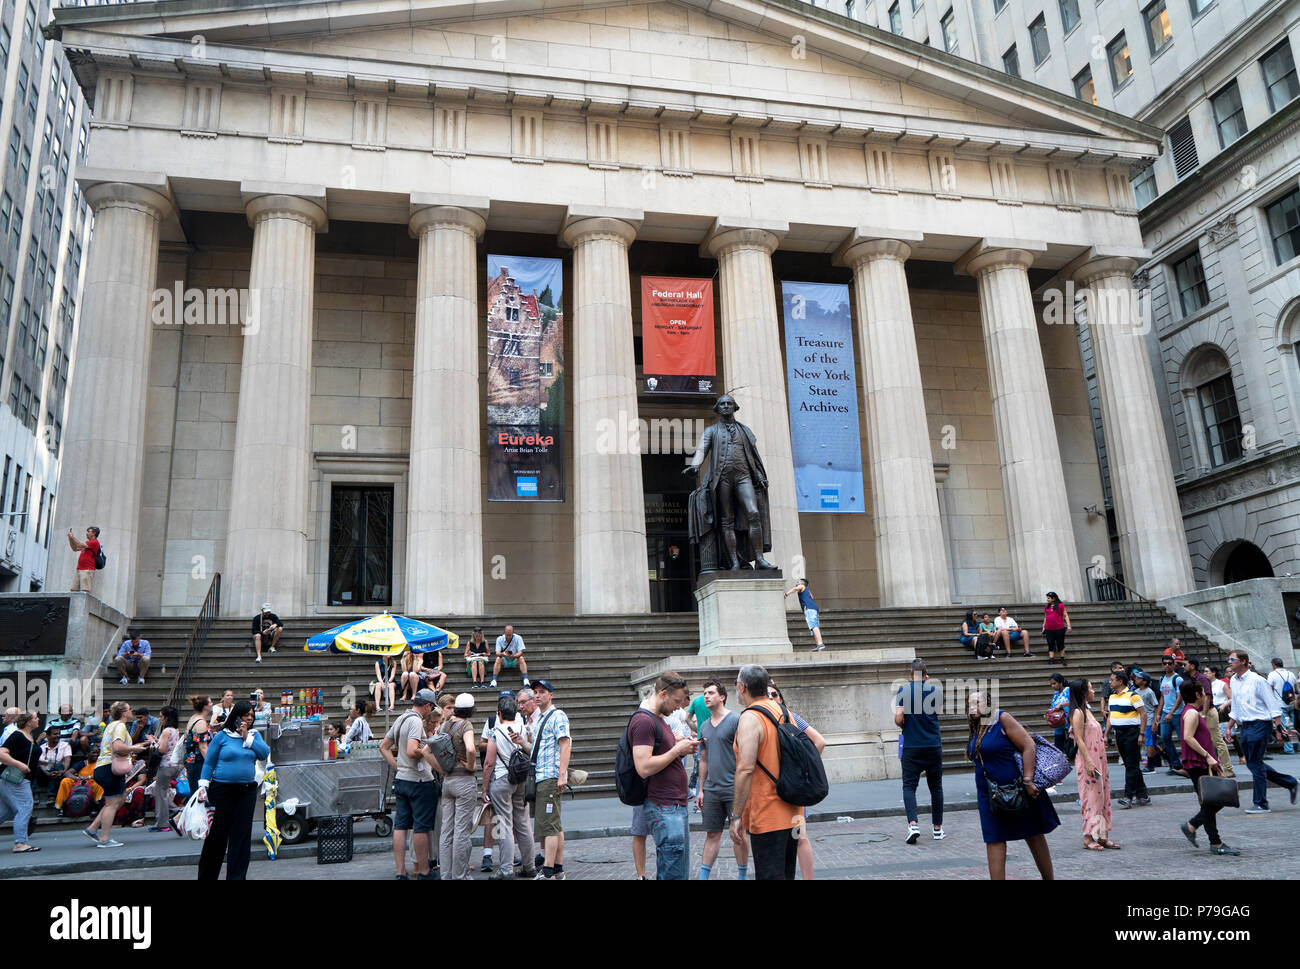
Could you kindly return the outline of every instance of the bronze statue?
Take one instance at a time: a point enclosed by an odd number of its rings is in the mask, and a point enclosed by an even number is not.
[[[708,479],[690,494],[688,516],[690,541],[698,544],[698,560],[701,572],[717,571],[725,557],[731,571],[753,568],[764,570],[777,569],[761,553],[771,551],[771,530],[768,506],[768,480],[757,449],[755,436],[749,428],[734,419],[739,406],[728,393],[718,398],[713,409],[721,418],[704,432],[691,462],[682,474],[697,473],[707,454],[711,457]]]

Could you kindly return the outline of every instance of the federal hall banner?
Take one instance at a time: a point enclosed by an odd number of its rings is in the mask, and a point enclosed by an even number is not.
[[[224,614],[249,616],[266,600],[284,617],[390,610],[415,616],[630,615],[695,608],[682,508],[693,486],[682,474],[721,391],[731,391],[763,461],[773,565],[811,578],[823,610],[1040,599],[1048,588],[1077,602],[1094,559],[1114,568],[1105,520],[1084,510],[1105,504],[1075,327],[1045,323],[1039,305],[1067,287],[1127,292],[1142,246],[1129,169],[1159,153],[1162,133],[1144,124],[808,5],[731,0],[548,4],[538,0],[363,0],[335,3],[168,2],[60,8],[53,26],[95,111],[80,185],[96,214],[77,335],[76,369],[54,532],[102,522],[112,555],[95,591],[128,616],[194,615],[219,570]],[[1145,343],[1123,314],[1086,321],[1097,359],[1123,570],[1150,599],[1190,589],[1188,558]],[[258,325],[150,321],[153,292],[246,290]],[[68,588],[75,556],[51,556],[49,588]],[[670,447],[645,447],[640,428],[672,429]]]

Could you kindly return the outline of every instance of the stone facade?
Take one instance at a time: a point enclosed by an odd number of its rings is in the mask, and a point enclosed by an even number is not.
[[[1152,129],[940,56],[916,72],[914,49],[871,31],[751,0],[574,7],[561,13],[481,2],[472,15],[434,0],[411,6],[367,0],[324,22],[310,8],[265,6],[257,27],[244,7],[175,10],[165,31],[205,36],[202,60],[157,28],[105,8],[65,11],[58,25],[89,89],[125,74],[115,125],[98,128],[83,185],[144,185],[160,196],[156,278],[121,280],[120,297],[147,304],[150,286],[270,288],[276,315],[255,326],[156,326],[148,350],[148,434],[138,447],[147,480],[139,496],[84,494],[84,505],[139,520],[140,543],[120,558],[135,578],[116,593],[133,612],[192,612],[213,570],[238,571],[226,609],[246,613],[268,596],[281,614],[356,610],[328,605],[331,489],[375,482],[393,486],[391,608],[464,615],[494,610],[611,613],[646,610],[638,457],[593,444],[604,425],[662,413],[687,420],[707,416],[707,405],[635,399],[641,273],[716,274],[720,386],[734,390],[770,470],[775,560],[787,569],[811,574],[826,608],[892,603],[908,588],[917,604],[1081,594],[1083,569],[1107,552],[1104,526],[1082,511],[1101,500],[1100,475],[1087,433],[1082,366],[1071,328],[1053,325],[1032,300],[1038,283],[1092,260],[1142,255],[1132,201],[1114,196],[1111,176],[1155,152]],[[920,486],[899,491],[879,517],[796,513],[776,279],[853,282],[857,359],[884,354],[902,378],[883,396],[883,378],[861,366],[860,426],[881,428],[886,400],[897,400],[912,429],[872,445],[886,464],[906,452]],[[485,449],[444,481],[433,454],[453,462],[474,445],[437,425],[483,409],[491,347],[486,325],[469,353],[469,321],[483,319],[502,289],[482,268],[486,252],[562,257],[564,280],[564,372],[569,501],[549,504],[471,502],[488,471]],[[853,245],[879,239],[895,262],[888,277],[853,276]],[[94,439],[134,440],[116,414],[82,414],[80,433]],[[872,328],[908,311],[915,353],[899,352]],[[466,547],[457,572],[424,554],[435,541]],[[1136,396],[1120,404],[1124,420],[1151,420],[1156,402]],[[249,537],[261,530],[279,551],[269,561]],[[431,401],[411,426],[416,387]],[[905,548],[920,533],[925,555],[879,550]],[[423,327],[445,352],[420,351]],[[96,246],[113,249],[116,233],[96,232]],[[417,452],[433,461],[413,479]],[[539,381],[549,355],[540,341]]]

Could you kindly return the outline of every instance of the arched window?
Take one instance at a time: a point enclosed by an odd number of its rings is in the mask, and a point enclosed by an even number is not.
[[[1208,345],[1193,352],[1184,364],[1181,384],[1191,432],[1203,465],[1212,468],[1237,460],[1242,456],[1242,425],[1229,362],[1223,351],[1216,346]]]

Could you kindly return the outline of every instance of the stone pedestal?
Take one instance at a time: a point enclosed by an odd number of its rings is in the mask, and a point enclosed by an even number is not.
[[[916,653],[910,646],[879,649],[839,650],[816,653],[734,653],[672,657],[634,672],[630,680],[642,698],[648,695],[656,678],[668,669],[685,678],[692,695],[702,691],[705,680],[714,679],[728,688],[728,708],[739,712],[742,708],[734,685],[740,667],[750,663],[762,665],[781,688],[789,710],[795,711],[827,739],[822,758],[831,784],[902,777],[897,752],[898,729],[893,723],[893,700],[900,685],[909,679],[909,665]]]
[[[701,656],[717,654],[791,654],[793,650],[787,628],[782,573],[778,570],[759,572],[741,572],[739,578],[728,572],[702,576],[695,592],[698,608]]]

